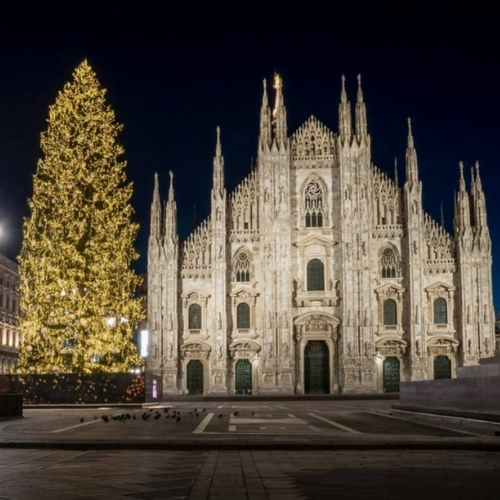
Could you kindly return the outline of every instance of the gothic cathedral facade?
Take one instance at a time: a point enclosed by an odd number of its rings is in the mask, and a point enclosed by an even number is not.
[[[162,376],[163,394],[270,394],[367,393],[397,391],[400,381],[454,377],[456,366],[477,364],[480,358],[494,355],[494,315],[492,294],[491,249],[484,195],[477,163],[468,191],[460,163],[459,189],[455,197],[453,235],[428,215],[422,207],[422,183],[419,179],[416,150],[409,121],[404,184],[390,178],[371,163],[371,144],[360,78],[353,120],[343,77],[339,109],[339,131],[335,134],[313,116],[289,137],[281,79],[276,75],[274,106],[270,106],[264,81],[257,163],[249,175],[229,195],[224,184],[224,167],[219,129],[214,156],[210,214],[185,241],[179,242],[172,172],[167,202],[161,203],[157,175],[154,188],[148,255],[148,325],[150,336],[147,369]]]

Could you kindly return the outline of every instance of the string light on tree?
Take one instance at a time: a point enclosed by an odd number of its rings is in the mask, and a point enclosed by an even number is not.
[[[132,341],[134,327],[142,316],[140,302],[133,296],[140,280],[129,266],[138,257],[133,245],[139,227],[131,221],[133,210],[130,204],[132,184],[127,182],[125,172],[126,162],[120,159],[124,151],[117,141],[122,126],[116,123],[114,113],[105,100],[105,92],[87,61],[83,61],[73,73],[73,78],[59,93],[54,104],[49,109],[48,128],[41,135],[42,157],[39,161],[34,177],[33,194],[29,201],[30,215],[24,222],[24,240],[19,260],[20,268],[21,317],[20,326],[23,337],[18,368],[21,373],[108,372],[124,372],[140,364],[140,358]],[[107,322],[109,318],[125,318],[125,322],[115,320],[112,329]]]

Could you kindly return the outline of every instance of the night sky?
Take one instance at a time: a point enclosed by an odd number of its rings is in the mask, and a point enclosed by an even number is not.
[[[125,149],[128,178],[134,182],[134,214],[141,227],[136,246],[141,255],[135,269],[146,272],[150,206],[154,171],[159,172],[162,197],[168,193],[168,171],[173,169],[181,240],[192,230],[195,203],[198,222],[208,215],[216,126],[220,125],[229,192],[246,176],[256,155],[263,78],[271,82],[274,70],[282,74],[290,134],[312,114],[336,132],[341,75],[346,74],[348,96],[353,104],[356,96],[356,74],[361,73],[372,142],[372,161],[393,177],[394,156],[398,158],[400,182],[404,181],[404,159],[407,131],[407,117],[411,117],[423,188],[424,209],[439,221],[442,202],[447,230],[452,232],[453,194],[458,187],[458,161],[464,160],[469,185],[469,168],[478,159],[485,192],[493,247],[495,310],[500,311],[500,201],[496,188],[500,180],[500,34],[495,16],[487,11],[461,10],[456,3],[450,11],[422,11],[419,4],[403,3],[396,9],[373,5],[367,11],[362,3],[349,7],[306,2],[300,10],[253,2],[234,2],[231,8],[207,4],[202,9],[192,2],[124,3],[105,2],[98,8],[87,3],[62,9],[45,5],[27,10],[25,3],[2,12],[0,28],[0,252],[15,260],[22,244],[22,218],[28,215],[27,200],[32,194],[32,178],[40,153],[40,133],[45,129],[48,109],[79,63],[86,57],[107,92],[108,101],[125,129],[120,139]]]

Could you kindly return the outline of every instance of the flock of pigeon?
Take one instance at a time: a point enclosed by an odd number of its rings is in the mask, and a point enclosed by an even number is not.
[[[163,414],[158,410],[150,409],[141,415],[142,420],[146,421],[150,419],[154,420],[158,420],[163,417],[166,419],[171,419],[177,422],[181,421],[181,412],[178,410],[172,410],[170,413],[170,408],[163,408]],[[104,414],[100,417],[106,424],[111,420],[125,422],[128,420],[136,420],[136,414],[123,413],[122,414],[108,415]],[[200,410],[196,408],[188,413],[193,417],[198,417],[206,411],[206,407]],[[232,416],[236,416],[240,413],[235,411]],[[217,418],[222,418],[224,414],[219,414]],[[86,418],[82,417],[80,423],[84,422]],[[98,416],[94,416],[94,420],[97,420]],[[255,414],[252,411],[252,416]]]

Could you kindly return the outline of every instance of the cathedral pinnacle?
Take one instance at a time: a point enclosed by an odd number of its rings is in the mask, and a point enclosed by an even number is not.
[[[169,172],[170,182],[169,189],[168,200],[169,202],[173,202],[174,200],[174,194],[173,181],[174,175],[171,169]]]
[[[411,187],[418,182],[418,166],[416,150],[415,149],[413,136],[412,131],[411,120],[412,119],[408,118],[408,139],[406,153],[406,180]]]
[[[367,138],[367,124],[366,107],[363,98],[363,93],[361,85],[361,75],[357,76],[358,83],[357,100],[355,112],[355,124],[356,136],[359,144],[365,143]]]
[[[463,162],[461,161],[459,162],[460,180],[459,182],[460,192],[464,192],[466,189],[464,175],[463,171],[464,167]]]
[[[151,212],[150,229],[151,237],[158,238],[162,236],[161,217],[161,207],[159,189],[159,183],[158,174],[159,173],[155,172],[154,179],[154,183],[153,198],[151,206]]]
[[[350,103],[347,98],[347,95],[345,87],[345,77],[346,76],[342,75],[342,85],[340,101],[339,108],[339,134],[342,144],[350,144],[351,140],[351,110]]]
[[[413,137],[412,132],[411,118],[409,116],[407,120],[408,124],[408,148],[414,148],[414,141]]]
[[[222,154],[221,142],[220,135],[220,127],[217,126],[216,131],[217,138],[216,139],[216,147],[214,159],[213,164],[213,190],[222,194],[224,190],[224,160]]]
[[[271,121],[270,110],[268,101],[267,88],[267,82],[265,78],[263,81],[263,94],[260,118],[259,148],[259,152],[265,152],[270,148],[271,144]]]
[[[284,101],[282,89],[283,85],[282,80],[279,74],[275,73],[274,78],[274,83],[273,87],[276,91],[275,96],[275,104],[272,113],[272,121],[275,145],[280,149],[281,147],[286,145],[287,136],[286,113],[286,109],[284,105]]]

